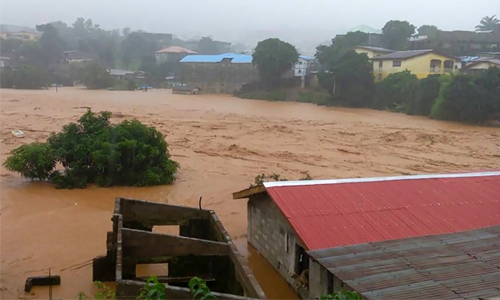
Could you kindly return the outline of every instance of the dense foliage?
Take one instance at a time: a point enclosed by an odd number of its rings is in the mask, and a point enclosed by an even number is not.
[[[410,105],[414,96],[415,88],[418,82],[418,78],[409,71],[400,72],[391,74],[381,82],[377,84],[377,94],[373,106],[374,108],[401,111],[406,113],[410,111]]]
[[[480,24],[476,26],[476,31],[493,31],[498,30],[500,23],[500,21],[497,17],[496,19],[496,15],[492,15],[494,16],[487,16],[483,18],[480,22]]]
[[[126,120],[116,125],[110,123],[110,112],[104,112],[96,115],[89,110],[77,122],[65,125],[60,133],[53,133],[48,139],[46,143],[36,143],[22,146],[12,151],[10,156],[3,164],[8,170],[18,172],[25,177],[42,180],[49,179],[58,187],[65,188],[84,187],[88,184],[94,183],[100,186],[149,186],[173,183],[178,164],[171,159],[163,135],[153,127],[147,127],[137,120],[130,121]],[[58,163],[62,166],[62,170],[54,169]]]
[[[113,80],[107,70],[103,67],[95,63],[92,63],[79,70],[78,77],[79,81],[89,89],[104,89],[110,87],[114,84]]]
[[[317,49],[316,57],[324,68],[318,73],[318,80],[320,85],[327,90],[332,97],[332,105],[340,105],[356,107],[366,107],[370,105],[374,88],[372,63],[365,54],[356,54],[351,48],[364,42],[368,39],[368,35],[361,32],[355,32],[333,39],[330,46],[320,45]]]
[[[299,55],[295,47],[288,43],[275,38],[269,39],[259,42],[253,54],[253,64],[257,66],[261,81],[271,80],[280,78],[285,73],[291,69],[293,65],[297,62]]]
[[[47,77],[42,70],[38,67],[34,65],[26,65],[17,69],[3,68],[0,74],[0,87],[3,88],[30,89],[39,89],[45,87],[49,85]]]
[[[432,110],[431,117],[436,119],[457,121],[471,123],[481,123],[491,120],[500,120],[500,69],[496,68],[491,68],[477,77],[462,75],[453,77],[448,83],[443,84],[438,98],[435,103]]]
[[[382,41],[385,47],[389,49],[398,50],[406,50],[408,46],[408,40],[415,32],[415,26],[406,21],[392,20],[385,24],[382,30]]]

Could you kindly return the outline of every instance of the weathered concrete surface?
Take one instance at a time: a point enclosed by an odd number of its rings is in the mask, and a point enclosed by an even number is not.
[[[119,299],[137,298],[142,281],[136,279],[136,264],[141,263],[157,264],[168,262],[168,277],[172,278],[167,288],[168,299],[187,299],[191,297],[188,290],[188,296],[183,294],[186,290],[176,290],[174,285],[186,286],[186,281],[172,279],[198,277],[215,278],[206,283],[213,291],[223,292],[221,299],[232,299],[232,295],[225,294],[244,295],[265,299],[265,295],[228,235],[215,213],[211,211],[136,200],[122,199],[118,198],[115,202],[115,210],[112,218],[113,226],[113,232],[107,232],[106,256],[96,257],[93,262],[93,281],[106,281],[115,280],[117,285],[117,293]],[[179,236],[155,233],[151,231],[153,227],[158,225],[179,225]]]
[[[232,94],[244,84],[256,81],[259,79],[257,68],[251,64],[243,64],[231,63],[229,59],[225,59],[219,63],[181,63],[181,81],[189,86],[195,86],[201,88],[204,93],[209,93]]]
[[[248,241],[281,275],[291,286],[296,282],[291,276],[291,273],[296,271],[296,247],[299,246],[305,249],[304,244],[296,236],[293,229],[275,204],[265,192],[250,196],[248,203]],[[308,290],[301,288],[298,292],[302,298],[309,298]]]

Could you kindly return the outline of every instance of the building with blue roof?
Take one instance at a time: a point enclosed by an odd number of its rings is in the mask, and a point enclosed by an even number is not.
[[[181,79],[182,83],[190,87],[200,87],[203,93],[213,93],[232,94],[237,90],[241,88],[243,84],[254,82],[259,80],[257,68],[253,64],[251,55],[232,53],[226,53],[215,55],[187,55],[180,61],[181,69]]]

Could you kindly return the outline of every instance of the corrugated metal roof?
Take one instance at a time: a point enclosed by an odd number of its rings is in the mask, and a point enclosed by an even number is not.
[[[184,63],[216,63],[221,62],[223,59],[230,58],[232,63],[252,63],[252,56],[250,55],[231,53],[224,53],[226,54],[212,55],[188,55],[179,62]]]
[[[303,55],[299,55],[299,58],[301,58],[305,60],[311,61],[315,60],[315,57],[311,56]]]
[[[319,250],[307,252],[311,257],[350,287],[368,299],[474,299],[500,296],[500,226],[495,226],[482,229],[442,235],[429,236]]]
[[[392,53],[396,51],[389,49],[380,47],[368,46],[358,46],[355,48],[360,48],[377,52],[388,53]]]
[[[428,53],[433,52],[433,49],[426,49],[422,50],[414,50],[402,51],[398,51],[383,55],[372,58],[375,60],[392,59],[405,59],[421,55]]]
[[[265,183],[267,192],[276,203],[309,250],[429,235],[442,234],[487,227],[500,224],[500,172],[463,174],[406,176],[382,178],[320,181],[279,182]]]
[[[197,52],[191,50],[178,46],[171,46],[162,49],[158,51],[155,52],[158,53],[181,53],[196,54]]]

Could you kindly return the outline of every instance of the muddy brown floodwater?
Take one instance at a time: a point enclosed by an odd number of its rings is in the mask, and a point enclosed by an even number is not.
[[[1,299],[47,298],[47,288],[34,288],[31,295],[23,293],[25,277],[46,274],[48,269],[62,277],[62,284],[53,291],[53,298],[74,299],[79,291],[91,293],[92,258],[105,253],[106,232],[111,229],[111,214],[115,197],[129,197],[197,207],[198,197],[203,196],[203,207],[215,210],[249,262],[264,290],[270,298],[295,299],[294,294],[267,263],[246,245],[246,200],[232,200],[232,192],[247,188],[258,173],[279,173],[290,179],[297,179],[307,171],[314,179],[495,169],[500,167],[500,129],[468,126],[391,113],[360,109],[329,108],[306,104],[244,100],[226,96],[207,95],[195,96],[172,95],[169,90],[151,90],[147,92],[92,91],[75,88],[61,88],[57,93],[53,90],[33,91],[1,90],[1,161],[5,159],[11,149],[26,143],[43,140],[53,131],[59,131],[63,125],[76,120],[89,106],[95,111],[107,110],[113,112],[113,121],[135,117],[158,128],[166,136],[173,157],[181,166],[176,184],[149,188],[103,188],[91,187],[81,190],[57,190],[45,183],[27,181],[5,170],[1,169]],[[22,139],[13,138],[10,132],[15,129],[24,130],[26,137]]]

